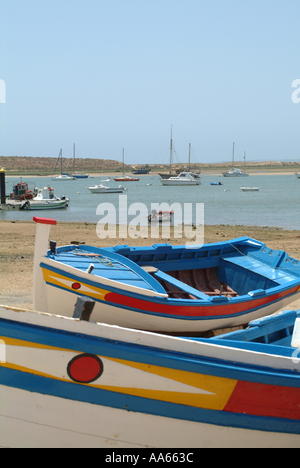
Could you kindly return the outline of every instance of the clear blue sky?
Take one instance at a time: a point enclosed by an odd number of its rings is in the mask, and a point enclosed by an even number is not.
[[[72,143],[76,143],[78,157],[120,159],[124,146],[126,163],[168,163],[170,130],[172,124],[175,149],[181,163],[187,159],[190,141],[194,161],[206,163],[231,160],[232,142],[236,142],[237,158],[247,152],[247,159],[300,160],[300,104],[292,103],[292,82],[300,77],[300,0],[0,0],[0,78],[6,83],[6,103],[0,104],[0,155],[38,156],[57,157],[61,147],[65,157],[72,156]]]

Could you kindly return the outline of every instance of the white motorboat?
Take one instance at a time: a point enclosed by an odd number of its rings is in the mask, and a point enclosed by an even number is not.
[[[124,187],[120,185],[117,187],[110,187],[102,183],[100,185],[96,185],[89,187],[87,187],[90,192],[93,193],[122,193],[128,190],[124,188]]]
[[[188,186],[192,185],[192,186],[201,184],[199,177],[197,175],[190,172],[183,172],[178,175],[179,176],[173,177],[171,177],[167,179],[160,179],[160,183],[161,182],[163,186]]]
[[[223,173],[223,176],[226,177],[246,177],[250,175],[248,174],[243,171],[239,169],[232,169],[232,171],[227,171]]]
[[[52,177],[52,181],[61,181],[76,180],[76,178],[72,176],[63,174],[60,175],[56,177]]]

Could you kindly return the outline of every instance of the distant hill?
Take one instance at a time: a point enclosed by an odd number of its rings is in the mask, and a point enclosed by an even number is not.
[[[3,167],[8,175],[52,175],[58,158],[19,156],[0,156],[0,168]],[[84,159],[76,158],[76,171],[80,172],[95,173],[113,173],[122,172],[123,168],[122,164],[118,161],[106,159],[94,159],[88,158]],[[264,170],[279,171],[300,171],[300,162],[263,161],[250,162],[248,161],[245,167],[247,170],[255,172]],[[212,171],[220,172],[232,167],[232,162],[228,162],[209,164],[211,163],[195,164],[191,165],[191,171],[203,171],[201,172]],[[144,166],[154,172],[165,172],[169,171],[169,164],[163,164],[159,165],[149,164]],[[68,158],[63,158],[63,172],[73,172],[72,162]],[[132,165],[125,165],[125,172],[129,172],[142,166],[141,164],[136,164]],[[171,167],[175,169],[180,169],[184,170],[188,167],[183,164],[175,164]],[[236,161],[234,167],[243,167],[245,163]],[[60,163],[57,168],[56,173],[60,173]]]

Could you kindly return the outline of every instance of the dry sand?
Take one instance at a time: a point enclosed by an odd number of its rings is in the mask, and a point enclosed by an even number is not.
[[[0,221],[0,304],[32,309],[32,291],[33,287],[32,276],[36,224],[32,222],[12,221]],[[248,236],[263,242],[270,248],[287,251],[290,256],[300,260],[300,231],[286,231],[278,228],[267,228],[238,226],[218,225],[218,226],[205,226],[205,243],[217,242],[231,239],[242,236]],[[158,240],[153,240],[149,238],[134,238],[128,237],[124,239],[98,239],[96,232],[96,224],[61,222],[52,227],[50,238],[56,241],[58,246],[69,244],[74,241],[83,242],[87,245],[92,245],[100,247],[111,246],[118,244],[139,245],[149,245],[160,242],[168,242],[174,245],[185,244],[185,239],[174,239],[172,228],[170,238]],[[300,301],[296,301],[287,308],[291,309],[300,309]]]

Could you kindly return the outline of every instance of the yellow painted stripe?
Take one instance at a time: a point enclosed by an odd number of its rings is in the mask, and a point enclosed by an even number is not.
[[[199,389],[199,393],[187,392],[176,392],[161,390],[155,390],[125,387],[120,386],[98,385],[101,381],[101,376],[97,383],[85,384],[79,384],[69,380],[66,369],[66,376],[59,377],[7,362],[0,365],[0,367],[8,368],[65,382],[71,382],[77,385],[83,385],[108,391],[161,401],[214,410],[223,410],[236,386],[238,381],[236,380],[201,374],[158,366],[149,364],[141,363],[103,356],[106,359],[123,365],[128,367],[128,373],[130,376],[130,367],[141,371],[141,379],[144,372],[159,376],[170,380],[170,386],[172,386],[171,380]],[[55,347],[4,337],[0,337],[7,345],[28,347],[40,349],[45,349],[50,351],[54,350],[82,354],[77,351],[73,351]],[[201,390],[211,393],[209,394],[203,394]],[[49,358],[51,361],[51,353],[49,353]],[[66,368],[68,363],[68,359],[66,359]]]
[[[54,286],[61,287],[74,293],[75,292],[100,300],[105,300],[105,295],[109,293],[109,291],[99,288],[99,287],[84,283],[81,278],[75,280],[68,277],[55,272],[50,271],[42,267],[43,272],[44,280]],[[72,289],[72,284],[77,282],[81,284],[81,288],[77,290]],[[65,283],[69,283],[69,285]]]

